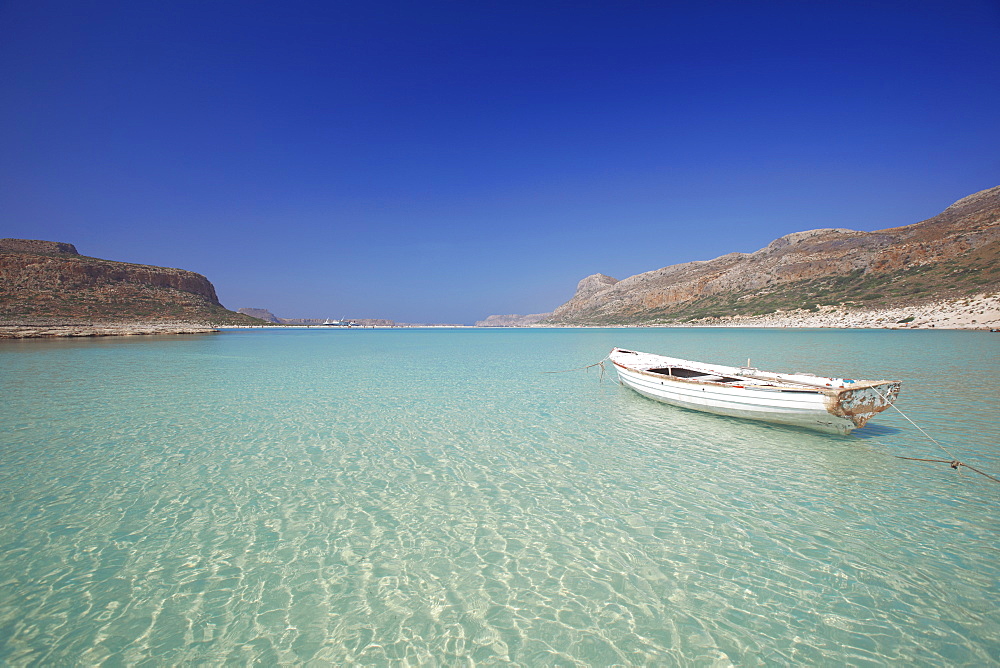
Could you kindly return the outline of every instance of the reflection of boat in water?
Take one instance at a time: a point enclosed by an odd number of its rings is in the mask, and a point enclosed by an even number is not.
[[[874,415],[888,408],[899,394],[899,381],[871,381],[821,377],[803,373],[791,374],[761,371],[755,368],[720,366],[615,348],[609,355],[623,384],[649,398],[669,404],[712,413],[799,426],[845,434],[864,425]]]
[[[338,320],[332,320],[328,319],[322,323],[323,326],[340,327],[351,327],[353,323],[350,321],[342,319]]]

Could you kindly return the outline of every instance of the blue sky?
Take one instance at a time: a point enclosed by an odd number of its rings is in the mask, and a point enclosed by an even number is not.
[[[877,229],[919,222],[967,194],[1000,184],[1000,3],[988,0],[824,2],[439,2],[208,2],[0,0],[0,236],[71,242],[85,255],[188,269],[207,275],[227,308],[265,307],[284,317],[381,317],[407,322],[472,322],[490,314],[547,312],[571,297],[578,279],[599,271],[619,278],[681,262],[758,249],[782,234],[821,227]]]

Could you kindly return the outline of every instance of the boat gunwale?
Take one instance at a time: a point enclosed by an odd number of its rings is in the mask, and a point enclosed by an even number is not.
[[[631,372],[658,379],[697,385],[709,385],[717,387],[758,391],[781,391],[818,393],[835,398],[842,394],[853,390],[873,388],[901,382],[892,380],[856,380],[841,387],[814,385],[778,378],[741,373],[746,368],[722,366],[718,369],[709,368],[703,363],[647,353],[641,353],[615,347],[609,355],[609,360],[616,366]],[[661,374],[623,364],[611,357],[616,352],[641,355],[680,362],[697,367],[703,367],[706,375],[720,375],[726,377],[734,377],[738,381],[747,381],[753,383],[767,381],[768,385],[751,384],[746,386],[729,383]],[[830,377],[815,376],[817,380],[835,380]],[[762,372],[765,374],[782,375],[778,372]]]
[[[694,385],[710,385],[723,388],[729,388],[739,390],[782,391],[825,394],[832,390],[842,388],[826,388],[803,386],[793,386],[786,384],[754,385],[740,385],[729,383],[668,375],[656,373],[627,366],[612,360],[613,365],[634,373],[664,381],[676,382]],[[747,377],[739,377],[736,381],[752,381],[767,380]]]

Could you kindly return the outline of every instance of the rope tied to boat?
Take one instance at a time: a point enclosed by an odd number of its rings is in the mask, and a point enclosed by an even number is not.
[[[930,459],[909,457],[894,455],[897,458],[914,461],[942,463],[947,463],[960,474],[963,466],[1000,484],[1000,479],[995,477],[961,461],[950,451],[943,445],[932,437],[876,389],[872,388],[877,394],[927,438],[943,450],[951,459]]]
[[[967,468],[996,482],[1000,483],[1000,479],[997,478],[974,467],[957,460],[937,459],[931,459],[897,456],[895,457],[902,459],[916,461],[927,462],[946,463],[959,472],[962,467]]]
[[[582,370],[588,370],[593,367],[600,367],[601,371],[600,379],[602,382],[605,372],[605,368],[604,363],[610,359],[610,354],[598,362],[581,367],[566,370],[548,371],[543,371],[540,373],[546,374],[563,373]]]

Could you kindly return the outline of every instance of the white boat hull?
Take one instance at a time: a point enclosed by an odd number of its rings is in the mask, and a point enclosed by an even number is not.
[[[888,407],[898,394],[900,383],[893,381],[848,381],[844,387],[807,387],[798,384],[770,382],[736,376],[740,369],[729,367],[712,367],[711,372],[724,374],[730,382],[715,382],[673,377],[627,366],[628,357],[614,352],[635,353],[615,350],[611,357],[622,384],[651,399],[672,405],[722,415],[759,420],[845,434],[863,425],[874,415]],[[675,363],[686,362],[670,358],[658,358]]]

